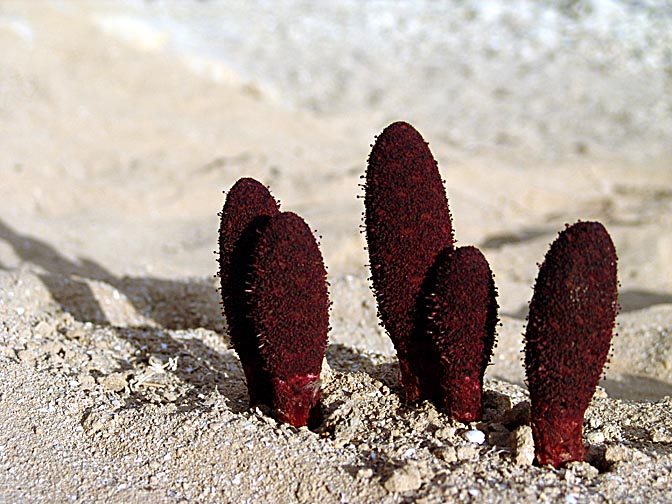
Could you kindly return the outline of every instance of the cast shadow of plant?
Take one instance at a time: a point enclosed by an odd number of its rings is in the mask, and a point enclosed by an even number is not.
[[[365,352],[361,352],[354,348],[338,343],[333,343],[328,346],[326,353],[326,358],[329,365],[333,370],[344,373],[355,372],[362,372],[381,382],[389,388],[395,393],[400,394],[402,391],[399,381],[399,365],[396,357],[390,362],[386,362],[374,363],[371,358]]]
[[[138,314],[150,319],[161,327],[168,329],[192,329],[200,327],[218,332],[224,332],[225,328],[214,283],[200,279],[186,280],[171,280],[148,277],[116,276],[96,262],[85,258],[70,260],[45,241],[17,232],[0,219],[0,240],[4,240],[21,260],[36,267],[39,276],[55,301],[78,321],[104,325],[110,324],[104,310],[91,287],[92,283],[99,282],[115,289],[131,303]]]
[[[0,239],[9,244],[20,259],[31,265],[57,304],[79,322],[111,327],[135,346],[138,360],[152,355],[167,363],[169,357],[178,357],[179,365],[173,373],[191,388],[191,392],[179,401],[178,408],[199,407],[198,395],[211,392],[215,388],[226,397],[233,411],[242,411],[248,407],[247,391],[240,363],[233,352],[218,353],[198,338],[175,339],[168,334],[170,330],[191,330],[201,328],[221,334],[226,334],[226,325],[222,315],[214,282],[197,279],[184,281],[122,276],[116,276],[94,261],[86,259],[70,260],[45,241],[17,232],[0,219]],[[92,287],[97,283],[103,288],[114,289],[130,303],[137,314],[138,325],[128,323],[121,327],[112,325]]]
[[[134,371],[136,365],[149,364],[150,357],[166,363],[171,359],[177,359],[177,365],[171,373],[183,383],[188,385],[189,390],[175,401],[178,411],[190,411],[199,407],[207,407],[210,394],[215,391],[225,397],[230,410],[237,414],[249,408],[248,395],[243,372],[238,358],[232,351],[218,352],[200,339],[192,335],[187,339],[167,337],[163,329],[151,327],[119,328],[125,339],[133,344],[137,349],[134,355]],[[130,399],[138,403],[143,403],[142,394],[132,394]]]
[[[599,383],[606,391],[609,396],[617,399],[633,401],[658,401],[662,400],[667,396],[672,396],[672,384],[653,378],[627,373],[619,374],[618,378],[603,380]]]

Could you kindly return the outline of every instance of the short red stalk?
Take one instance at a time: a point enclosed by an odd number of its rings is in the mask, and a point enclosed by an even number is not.
[[[319,248],[309,226],[297,215],[290,212],[283,212],[271,219],[261,233],[253,254],[249,288],[251,320],[258,332],[259,350],[264,367],[271,376],[272,398],[272,408],[277,419],[295,426],[302,426],[319,421],[320,372],[326,348],[329,325],[329,302],[325,268]]]

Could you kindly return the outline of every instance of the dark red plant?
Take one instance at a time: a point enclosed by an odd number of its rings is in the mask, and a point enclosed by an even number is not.
[[[297,214],[284,212],[272,218],[263,229],[253,250],[251,273],[249,279],[250,318],[256,330],[261,359],[271,378],[272,398],[272,408],[277,419],[295,426],[316,425],[321,422],[320,395],[320,372],[326,348],[329,325],[329,302],[325,268],[320,250],[309,227]]]
[[[232,343],[240,359],[246,378],[251,405],[260,404],[271,405],[271,394],[270,377],[262,365],[257,336],[258,332],[249,316],[249,297],[246,291],[251,264],[251,257],[260,231],[272,216],[279,214],[279,206],[266,187],[252,178],[240,178],[229,192],[222,212],[219,233],[219,275],[221,282],[222,301]]]
[[[617,259],[613,242],[604,227],[599,222],[580,222],[564,229],[551,246],[540,269],[531,302],[525,338],[525,365],[531,401],[531,420],[537,462],[542,465],[552,464],[556,468],[569,461],[582,461],[586,450],[582,442],[582,429],[584,414],[594,393],[608,356],[617,310]]]
[[[477,248],[469,246],[446,251],[440,255],[435,267],[433,284],[428,300],[429,319],[428,330],[440,357],[441,376],[439,381],[443,394],[443,405],[451,418],[464,422],[480,420],[482,415],[482,391],[484,374],[490,360],[495,341],[495,331],[498,320],[497,313],[496,290],[492,273],[484,256]]]
[[[430,269],[441,251],[446,248],[452,249],[453,239],[451,217],[445,192],[436,162],[422,136],[410,125],[404,122],[396,122],[387,127],[378,137],[369,156],[365,187],[365,224],[373,286],[378,305],[379,316],[397,351],[401,374],[400,379],[407,403],[423,399],[435,399],[437,395],[438,362],[433,357],[432,345],[424,330],[420,330],[420,308],[425,298],[421,290]]]

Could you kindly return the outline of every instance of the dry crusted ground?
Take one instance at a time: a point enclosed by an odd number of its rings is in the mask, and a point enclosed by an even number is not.
[[[78,282],[73,278],[51,278],[64,298],[75,295],[86,285],[95,301],[115,323],[77,320],[85,314],[65,312],[38,275],[25,270],[0,273],[0,355],[0,496],[5,502],[54,501],[143,502],[444,502],[452,500],[486,502],[669,502],[672,497],[672,421],[670,397],[654,402],[632,402],[612,399],[600,388],[585,417],[585,440],[591,444],[588,463],[574,463],[561,470],[534,466],[526,390],[500,380],[487,380],[484,421],[467,425],[451,421],[429,404],[408,407],[399,403],[396,359],[340,343],[331,343],[325,364],[323,402],[326,420],[318,432],[279,425],[259,409],[249,410],[239,361],[223,337],[213,282],[196,279],[168,290],[125,290],[100,282]],[[358,295],[355,281],[335,281],[339,295]],[[360,320],[365,331],[379,331],[371,309]],[[341,338],[339,313],[334,313],[334,341]],[[196,317],[187,299],[204,304]]]

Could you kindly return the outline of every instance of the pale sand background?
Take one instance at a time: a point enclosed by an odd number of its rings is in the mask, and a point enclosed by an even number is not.
[[[652,43],[651,57],[662,47],[662,59],[643,66],[641,53],[610,52],[624,64],[605,67],[601,79],[584,53],[592,42],[578,38],[580,51],[559,54],[562,65],[538,72],[548,81],[507,79],[513,95],[464,73],[453,86],[470,89],[441,113],[417,106],[381,66],[380,97],[359,104],[356,90],[370,81],[345,72],[341,88],[316,76],[290,97],[291,79],[260,80],[213,59],[179,56],[171,48],[171,34],[137,20],[142,7],[103,3],[19,1],[0,3],[0,500],[6,501],[203,502],[438,502],[450,500],[596,502],[626,500],[671,501],[672,433],[672,154],[669,148],[672,84],[664,39]],[[374,300],[367,285],[359,184],[373,136],[394,119],[411,120],[429,141],[445,178],[458,243],[479,245],[495,271],[503,322],[488,385],[486,423],[470,426],[451,423],[430,405],[408,408],[399,405],[393,347],[377,323]],[[269,185],[284,209],[299,212],[318,233],[330,276],[333,307],[324,397],[327,420],[321,435],[277,425],[262,414],[247,410],[245,386],[235,353],[226,346],[226,332],[215,291],[217,216],[228,188],[241,176],[252,176]],[[525,439],[525,420],[505,411],[524,399],[521,351],[525,312],[539,263],[559,230],[578,219],[598,219],[607,226],[618,248],[622,311],[604,388],[589,411],[585,430],[601,472],[584,463],[559,471],[529,466],[522,441],[507,440],[510,430]],[[488,48],[469,48],[474,69],[488,68]],[[480,447],[463,439],[468,427],[485,431],[489,441]],[[562,72],[570,72],[577,91],[563,96]],[[252,34],[240,53],[252,57],[260,43]],[[230,3],[232,20],[246,19],[243,3]],[[261,51],[254,72],[275,69]],[[441,101],[428,83],[418,99]],[[559,94],[570,100],[553,106],[548,97]],[[325,52],[340,69],[339,53]],[[520,103],[539,104],[523,114]],[[595,81],[595,94],[580,91]],[[356,6],[335,14],[352,16]],[[652,24],[653,35],[667,32]],[[260,6],[262,21],[271,15]]]

